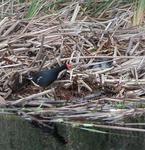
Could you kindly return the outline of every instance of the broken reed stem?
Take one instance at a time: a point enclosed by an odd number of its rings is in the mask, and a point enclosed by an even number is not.
[[[104,125],[92,124],[94,123],[88,124],[89,123],[85,124],[84,122],[84,124],[76,122],[73,122],[69,121],[71,122],[65,121],[64,121],[61,123],[68,124],[69,124],[73,126],[73,124],[76,126],[81,127],[85,127],[89,129],[89,128],[93,128],[93,127],[106,129],[119,130],[126,131],[137,132],[141,132],[145,133],[145,129],[133,128],[129,127],[115,126],[108,125]]]
[[[117,59],[124,59],[122,58],[127,59],[141,59],[145,57],[145,56],[107,56],[101,55],[103,56],[80,56],[79,59],[85,59],[98,58],[107,58],[110,59],[108,58],[112,59],[110,58]],[[62,58],[61,61],[65,61],[70,59],[70,57],[68,58]],[[71,58],[72,60],[77,58],[78,57],[73,57]]]
[[[34,94],[24,98],[22,98],[13,102],[8,102],[12,105],[21,105],[25,102],[32,100],[34,98],[47,94],[55,90],[53,89],[55,88],[51,89],[41,92],[37,94]]]
[[[38,72],[41,71],[41,70],[44,65],[46,61],[47,56],[44,56],[43,60],[38,70]]]
[[[42,58],[43,50],[44,39],[44,35],[42,35],[41,45],[39,50],[34,60],[30,65],[29,67],[33,66],[35,64],[36,60],[40,60]]]
[[[42,35],[41,44],[40,49],[36,56],[36,60],[38,60],[42,58],[43,51],[44,39],[44,35]]]

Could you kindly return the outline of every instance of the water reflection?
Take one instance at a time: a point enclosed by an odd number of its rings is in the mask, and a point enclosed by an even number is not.
[[[81,130],[77,128],[72,128],[69,126],[59,125],[55,132],[44,130],[37,128],[33,127],[31,124],[24,120],[18,117],[12,116],[1,116],[0,119],[0,150],[139,150],[144,150],[145,144],[145,137],[144,133],[139,133],[125,132],[127,133],[117,131],[105,130],[106,134],[90,132],[85,130]],[[68,144],[65,144],[60,140],[62,136],[63,141],[64,139],[68,141]]]
[[[0,150],[62,150],[64,147],[64,145],[59,143],[58,141],[50,132],[50,135],[47,131],[47,133],[42,132],[42,130],[37,128],[32,127],[29,123],[22,119],[14,116],[1,116],[0,119]]]

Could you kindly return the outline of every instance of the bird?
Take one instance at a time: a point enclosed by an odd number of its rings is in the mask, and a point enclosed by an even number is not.
[[[63,65],[55,67],[55,68],[44,70],[36,72],[30,73],[28,79],[31,80],[33,84],[40,87],[45,88],[49,86],[51,84],[56,80],[58,76],[61,71],[67,69],[65,70],[70,70],[71,66],[70,64],[63,64]]]

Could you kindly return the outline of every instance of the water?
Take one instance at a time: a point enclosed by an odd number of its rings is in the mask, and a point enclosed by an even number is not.
[[[31,124],[24,120],[18,117],[14,116],[10,116],[6,115],[8,116],[1,116],[0,119],[0,150],[139,150],[144,150],[145,144],[145,134],[136,132],[137,133],[118,131],[114,131],[107,129],[108,130],[104,130],[110,134],[96,133],[84,130],[80,130],[79,128],[73,128],[69,126],[59,125],[58,127],[58,131],[60,135],[64,137],[64,139],[68,140],[68,144],[64,144],[55,134],[55,137],[52,133],[44,132],[38,128],[34,128]]]

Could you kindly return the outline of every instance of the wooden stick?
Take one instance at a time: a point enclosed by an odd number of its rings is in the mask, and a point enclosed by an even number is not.
[[[43,52],[43,48],[44,38],[44,34],[42,37],[41,44],[40,48],[35,58],[31,64],[30,63],[30,67],[34,65],[36,61],[36,60],[40,60],[42,56],[40,55],[44,54],[41,52]],[[39,69],[38,68],[38,70],[39,70]]]
[[[121,59],[140,59],[145,57],[145,56],[107,56],[101,55],[99,56],[80,56],[80,59],[85,59],[98,58],[107,58],[110,59],[108,58]],[[65,61],[71,59],[69,58],[62,58],[61,61]],[[76,57],[72,57],[72,59],[76,59]]]
[[[2,36],[8,36],[6,35],[10,34],[10,32],[12,32],[20,22],[21,21],[18,21],[12,25]]]
[[[53,91],[54,89],[55,88],[51,89],[41,92],[40,93],[31,95],[27,97],[23,98],[20,99],[10,103],[12,105],[19,105],[27,101],[29,101],[33,99],[34,98],[44,95]]]
[[[88,125],[90,124],[84,124],[78,123],[74,122],[76,123],[70,122],[63,122],[67,124],[72,124],[73,125],[74,124],[80,126],[87,127],[87,126],[90,127],[94,127],[108,129],[121,130],[125,131],[138,132],[145,132],[145,129],[132,128],[128,127],[117,126],[105,125],[91,124],[90,125],[90,126]]]

